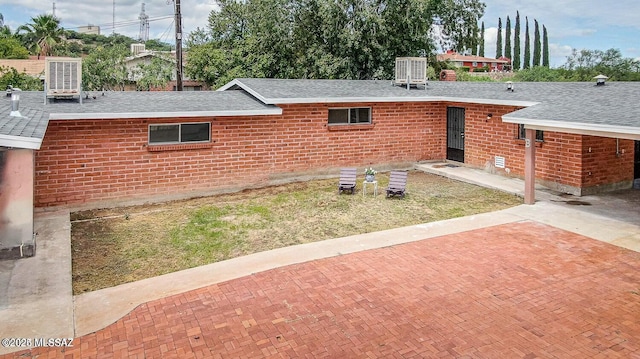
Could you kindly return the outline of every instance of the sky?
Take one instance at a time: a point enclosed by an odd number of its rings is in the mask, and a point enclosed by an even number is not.
[[[515,22],[516,11],[520,11],[521,23],[521,41],[524,41],[524,26],[525,16],[529,18],[530,36],[533,41],[533,19],[537,19],[541,29],[543,24],[548,29],[551,67],[562,66],[573,49],[606,50],[612,48],[619,49],[624,57],[640,59],[640,0],[618,0],[613,3],[599,0],[485,0],[485,14],[481,20],[485,22],[485,56],[494,58],[497,35],[498,18],[502,19],[504,33],[506,26],[506,16],[510,17],[513,29]],[[113,20],[115,14],[115,32],[137,38],[139,31],[139,18],[142,0],[115,0],[115,12],[113,0],[0,0],[0,11],[4,16],[5,22],[13,31],[19,26],[30,22],[31,17],[46,13],[52,14],[54,2],[56,9],[55,15],[61,19],[61,26],[68,29],[77,29],[78,26],[95,25],[101,26],[101,34],[108,35],[114,31]],[[172,43],[174,38],[174,25],[173,20],[174,0],[147,0],[145,5],[146,13],[150,19],[150,38]],[[199,27],[205,29],[209,13],[216,8],[215,0],[181,0],[182,21],[185,35]]]

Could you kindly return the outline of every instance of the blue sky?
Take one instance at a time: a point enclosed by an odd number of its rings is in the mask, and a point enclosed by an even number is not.
[[[485,0],[486,7],[484,16],[481,20],[485,21],[485,55],[493,57],[495,53],[498,17],[502,18],[504,32],[507,14],[511,18],[514,27],[516,11],[520,12],[522,29],[524,33],[524,17],[528,16],[530,23],[530,35],[533,39],[533,19],[537,19],[540,25],[546,25],[549,34],[551,66],[561,66],[572,49],[606,50],[612,48],[620,49],[624,57],[640,58],[640,0],[618,0],[612,3],[600,0]],[[103,34],[110,34],[113,30],[113,0],[56,0],[56,14],[61,20],[62,26],[70,29],[89,24],[101,26]],[[38,0],[0,0],[0,11],[4,16],[6,22],[14,31],[18,26],[29,22],[31,17],[47,12],[51,14],[54,1]],[[173,3],[167,4],[167,0],[146,0],[146,13],[151,19],[150,37],[171,42],[173,37],[172,19],[166,17],[173,13]],[[142,0],[116,0],[115,12],[116,32],[130,36],[137,37],[139,29],[138,19],[141,9]],[[209,12],[216,8],[213,0],[182,0],[183,25],[187,33],[198,27],[205,27]],[[524,34],[520,38],[524,42]]]

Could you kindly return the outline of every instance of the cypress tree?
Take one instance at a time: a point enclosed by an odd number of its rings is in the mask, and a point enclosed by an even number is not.
[[[524,48],[523,69],[527,69],[530,68],[531,64],[530,43],[529,31],[528,22],[528,17],[525,17],[525,37]]]
[[[479,51],[478,55],[482,57],[486,56],[485,55],[485,50],[484,37],[485,29],[484,20],[481,24],[481,28],[480,37],[479,41],[480,41],[479,47]]]
[[[503,56],[503,51],[502,46],[503,48],[502,33],[502,25],[501,18],[499,18],[498,21],[497,41],[496,44],[496,58],[499,58]]]
[[[514,70],[518,70],[521,68],[521,64],[520,37],[520,19],[519,12],[517,12],[515,23],[514,34],[514,43],[513,62],[512,60]]]
[[[542,62],[542,66],[549,68],[549,47],[547,31],[546,26],[543,25],[543,47]]]
[[[505,41],[505,55],[503,55],[507,58],[512,59],[511,37],[511,24],[509,16],[507,16],[506,20]]]
[[[538,21],[534,18],[534,29],[533,60],[533,67],[540,66],[541,58],[541,43],[539,27]]]

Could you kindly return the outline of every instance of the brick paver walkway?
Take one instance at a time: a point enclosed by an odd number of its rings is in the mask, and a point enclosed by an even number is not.
[[[73,348],[38,348],[13,355],[17,357],[61,358],[110,357],[149,358],[251,358],[262,357],[285,358],[361,358],[394,357],[398,358],[451,357],[486,358],[640,358],[640,254],[534,222],[521,222],[462,233],[391,247],[330,258],[276,269],[147,303],[107,328],[75,340]]]

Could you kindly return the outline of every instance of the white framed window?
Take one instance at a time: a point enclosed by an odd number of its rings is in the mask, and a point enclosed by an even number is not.
[[[211,138],[211,124],[208,122],[198,122],[196,123],[155,124],[150,124],[149,126],[148,141],[150,145],[173,144],[210,142]]]
[[[332,125],[337,124],[366,124],[371,123],[371,107],[360,107],[358,108],[333,108],[328,110],[328,124]]]

